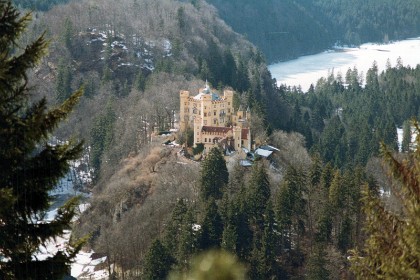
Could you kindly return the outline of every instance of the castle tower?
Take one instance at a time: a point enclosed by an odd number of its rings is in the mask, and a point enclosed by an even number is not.
[[[194,125],[193,129],[194,133],[194,141],[193,143],[194,147],[197,143],[201,143],[202,141],[201,132],[202,124],[201,126],[202,121],[200,117],[196,116],[194,120]]]
[[[189,91],[180,90],[180,115],[179,119],[180,123],[180,130],[183,131],[188,127],[189,119],[189,102],[188,100],[190,95]]]
[[[239,126],[235,126],[234,125],[233,130],[234,146],[235,150],[239,151],[241,150],[242,142],[242,136],[241,138],[242,128]]]
[[[208,126],[212,125],[213,121],[212,106],[212,94],[209,88],[205,88],[202,92],[201,99],[201,117],[202,121],[201,125],[204,126]]]

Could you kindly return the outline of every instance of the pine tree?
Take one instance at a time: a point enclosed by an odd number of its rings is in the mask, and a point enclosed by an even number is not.
[[[307,268],[308,270],[306,279],[315,280],[320,280],[329,279],[329,277],[330,273],[326,267],[327,263],[325,248],[323,247],[325,247],[322,243],[315,245],[315,249],[311,254],[309,258]]]
[[[166,247],[172,252],[175,252],[177,244],[179,244],[179,240],[181,235],[181,231],[183,227],[185,220],[185,216],[187,212],[187,207],[185,203],[184,199],[180,199],[175,206],[175,208],[173,209],[171,217],[165,229],[165,236],[163,242]]]
[[[146,78],[142,71],[143,70],[140,70],[137,75],[135,81],[135,88],[139,91],[143,93],[146,87]]]
[[[202,223],[202,230],[199,243],[200,243],[200,248],[205,250],[211,248],[220,247],[222,239],[223,229],[223,225],[221,217],[218,211],[218,208],[214,199],[210,199],[210,200],[207,204],[204,215],[204,219]]]
[[[190,207],[184,217],[183,224],[181,228],[181,234],[179,238],[178,251],[178,265],[181,270],[185,270],[189,264],[189,260],[193,254],[197,252],[198,248],[198,244],[199,232],[193,229],[194,222],[193,217],[193,212]]]
[[[262,164],[256,164],[253,168],[250,181],[248,186],[247,193],[247,208],[248,214],[252,221],[258,225],[260,230],[263,230],[263,226],[264,214],[267,203],[270,197],[270,187],[267,174],[265,168]]]
[[[270,201],[268,201],[264,217],[264,231],[261,240],[261,249],[263,257],[263,267],[265,267],[263,275],[264,275],[264,279],[284,279],[284,273],[278,264],[276,260],[277,246],[277,224],[274,219],[274,214],[272,205]]]
[[[56,82],[56,90],[57,98],[58,102],[62,102],[68,98],[71,94],[71,87],[72,75],[70,70],[66,62],[62,60],[60,60],[58,68],[58,72]]]
[[[222,241],[221,246],[223,249],[232,253],[236,253],[236,248],[238,237],[237,230],[236,226],[232,224],[229,224],[224,227],[224,230],[222,236]]]
[[[34,67],[45,53],[47,44],[43,34],[23,49],[17,43],[20,37],[25,30],[31,18],[30,14],[21,15],[17,9],[8,1],[0,0],[0,76],[0,266],[0,279],[59,279],[68,272],[71,261],[80,248],[80,244],[74,248],[68,247],[43,260],[38,260],[35,255],[37,250],[48,241],[63,234],[64,230],[70,227],[76,201],[73,199],[60,208],[54,220],[48,223],[42,221],[43,213],[49,208],[50,197],[48,193],[69,170],[69,161],[77,159],[82,150],[82,144],[71,143],[53,146],[47,143],[50,134],[69,113],[80,98],[82,91],[78,91],[56,108],[48,110],[46,98],[41,98],[33,103],[28,102],[30,95],[27,72]]]
[[[408,152],[410,148],[411,138],[411,125],[410,121],[405,121],[403,124],[403,133],[402,146],[401,148],[402,152]]]
[[[222,190],[224,186],[228,183],[229,176],[225,161],[222,153],[219,148],[216,147],[211,149],[205,160],[203,162],[202,166],[200,182],[201,188],[201,197],[205,200],[210,198],[219,199],[222,197]]]
[[[292,167],[289,167],[284,178],[284,182],[280,187],[276,200],[276,214],[280,235],[280,242],[284,249],[285,248],[290,249],[292,232],[294,232],[298,235],[293,239],[298,243],[305,229],[304,219],[306,207],[306,202],[303,196],[306,186],[306,175],[302,170],[298,170]]]
[[[145,258],[144,269],[143,275],[145,280],[158,280],[165,279],[169,273],[173,264],[174,264],[174,260],[171,254],[168,249],[164,246],[162,244],[157,238],[152,244]]]
[[[399,161],[393,156],[392,152],[382,145],[382,153],[392,172],[392,177],[401,184],[394,190],[398,195],[403,211],[402,216],[386,208],[383,204],[380,197],[373,191],[366,187],[363,200],[366,219],[365,232],[369,235],[362,252],[356,251],[351,259],[352,263],[352,269],[358,279],[420,279],[420,273],[420,193],[420,151],[419,149],[409,154],[407,159]],[[417,122],[413,122],[417,133],[416,142],[418,148],[420,144],[420,129]]]

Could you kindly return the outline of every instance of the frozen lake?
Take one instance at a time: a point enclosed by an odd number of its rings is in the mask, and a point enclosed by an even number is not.
[[[399,57],[401,57],[404,66],[409,65],[413,67],[420,63],[420,37],[417,38],[409,39],[388,44],[374,44],[370,43],[364,44],[357,48],[345,48],[321,53],[313,55],[303,56],[297,59],[292,60],[269,65],[269,70],[274,78],[276,78],[278,84],[284,84],[292,86],[296,86],[301,85],[303,91],[307,91],[311,83],[315,85],[318,79],[322,77],[327,77],[333,70],[334,74],[341,73],[344,78],[348,69],[356,66],[360,74],[362,71],[364,76],[374,61],[376,61],[380,72],[386,68],[386,63],[389,58],[391,66],[395,66]]]

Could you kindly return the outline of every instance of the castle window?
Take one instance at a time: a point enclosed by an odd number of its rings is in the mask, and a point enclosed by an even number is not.
[[[228,106],[230,106],[230,102],[228,102]]]
[[[214,124],[217,124],[217,119],[214,119]]]
[[[231,110],[229,109],[231,108],[228,108],[228,112],[229,114]]]
[[[214,116],[216,116],[217,111],[214,111]]]
[[[207,120],[204,120],[204,125],[207,125]]]
[[[195,107],[193,110],[193,114],[197,114],[197,109]]]
[[[206,111],[205,113],[204,111],[204,117],[208,116],[207,115]]]
[[[206,139],[205,137],[204,142],[207,142],[207,138]]]

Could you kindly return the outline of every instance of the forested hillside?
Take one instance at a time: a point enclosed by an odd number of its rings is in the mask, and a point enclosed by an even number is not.
[[[19,8],[24,9],[46,11],[48,10],[54,6],[60,4],[64,4],[68,2],[68,0],[13,0],[12,2]]]
[[[261,49],[268,61],[272,62],[294,58],[298,56],[322,51],[330,48],[335,44],[358,45],[368,42],[387,42],[391,40],[397,40],[420,35],[420,3],[415,0],[404,1],[380,0],[357,1],[307,0],[300,1],[286,0],[252,1],[246,0],[207,0],[206,2],[215,6],[221,18],[238,33],[242,34],[249,40]],[[13,0],[15,4],[22,8],[46,11],[59,4],[67,3],[69,0],[38,0],[34,1],[20,0]],[[197,4],[201,1],[189,1]]]
[[[367,42],[386,42],[420,35],[420,4],[417,0],[402,1],[383,0],[355,1],[308,0],[302,1],[283,0],[255,1],[229,0],[225,1],[217,0],[208,0],[217,8],[220,15],[236,32],[243,34],[263,51],[269,62],[288,59],[302,55],[321,51],[330,48],[335,44],[344,44],[357,45]]]
[[[360,75],[356,69],[349,69],[345,76],[338,75],[320,79],[315,87],[311,87],[306,95],[293,89],[283,88],[289,102],[294,105],[288,129],[302,133],[306,138],[308,148],[320,154],[324,162],[331,162],[335,167],[343,168],[347,166],[364,165],[374,156],[379,155],[379,143],[382,141],[397,152],[397,127],[401,127],[413,117],[419,117],[420,95],[420,65],[414,68],[404,67],[401,61],[394,67],[389,66],[383,73],[378,73],[378,69],[376,64],[366,73],[366,77]],[[406,143],[401,149],[408,152],[408,147]],[[406,127],[406,133],[410,134],[410,130]]]
[[[271,112],[271,117],[284,120],[288,113],[288,106],[276,91],[274,83],[259,51],[251,44],[234,32],[217,17],[214,8],[203,1],[186,2],[138,0],[133,2],[129,1],[78,1],[54,7],[46,13],[38,13],[32,28],[32,34],[40,34],[44,29],[52,40],[49,49],[49,55],[34,73],[38,89],[44,92],[52,103],[62,101],[74,90],[83,85],[85,90],[85,95],[71,120],[60,128],[60,136],[75,132],[91,146],[91,162],[97,173],[111,174],[106,168],[113,170],[116,162],[133,152],[137,152],[148,142],[153,131],[161,131],[169,129],[174,120],[171,112],[179,109],[179,90],[187,89],[194,93],[208,80],[215,88],[232,87],[237,93],[236,99],[245,106],[249,105],[263,124],[265,112]]]
[[[365,5],[358,1],[350,8],[344,1],[303,1],[211,1],[219,10],[201,0],[182,1],[168,0],[81,0],[53,6],[47,12],[36,12],[29,35],[22,39],[24,43],[44,31],[51,40],[49,54],[30,75],[31,86],[46,95],[51,105],[59,104],[82,85],[85,93],[69,121],[59,127],[58,137],[72,137],[84,139],[91,166],[95,171],[90,206],[73,230],[78,235],[91,234],[87,246],[106,256],[109,273],[117,279],[162,279],[172,270],[183,274],[191,268],[191,258],[212,248],[224,248],[246,266],[248,279],[344,279],[353,277],[349,269],[349,249],[361,249],[366,239],[363,229],[365,220],[361,199],[366,186],[392,210],[402,208],[393,193],[388,194],[389,186],[379,156],[379,142],[383,141],[396,151],[396,125],[405,127],[404,152],[410,152],[410,117],[419,115],[420,95],[420,68],[405,67],[401,61],[380,74],[374,64],[364,78],[353,68],[343,77],[339,75],[323,78],[307,92],[285,86],[278,87],[268,71],[263,54],[245,39],[251,39],[262,48],[269,59],[286,58],[326,48],[338,40],[348,44],[366,40],[386,40],[409,36],[418,31],[418,1],[402,1],[397,9],[390,0],[379,6],[372,0]],[[219,91],[226,87],[235,90],[235,106],[250,106],[252,113],[252,137],[259,143],[268,143],[280,148],[270,160],[257,158],[253,168],[241,167],[234,156],[226,163],[220,151],[215,148],[202,163],[193,162],[183,157],[177,148],[161,146],[167,139],[156,135],[173,127],[179,107],[179,89],[196,92],[207,80]],[[374,29],[385,22],[387,8],[395,14],[395,24],[390,24],[388,29]],[[237,34],[219,18],[218,13],[237,31],[246,35]],[[353,27],[357,19],[366,21],[360,28]],[[365,16],[355,18],[356,12]]]

